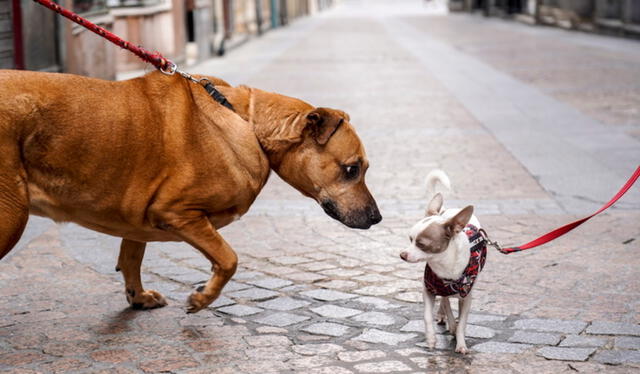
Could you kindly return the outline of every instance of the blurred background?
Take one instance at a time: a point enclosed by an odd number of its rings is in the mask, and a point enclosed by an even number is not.
[[[335,5],[341,0],[60,0],[60,4],[131,42],[160,53],[178,63],[190,65],[217,56],[270,30],[285,26],[299,18],[315,14]],[[113,47],[103,40],[30,0],[0,0],[0,68],[13,68],[33,70],[66,72],[114,80],[120,73],[144,68],[144,63],[131,54]],[[633,37],[640,37],[640,1],[630,0],[426,0],[423,5],[434,14],[445,14],[449,12],[474,12],[489,17],[512,18],[517,21],[533,24],[553,25],[563,28]],[[360,1],[359,5],[364,8],[371,6],[367,1]]]

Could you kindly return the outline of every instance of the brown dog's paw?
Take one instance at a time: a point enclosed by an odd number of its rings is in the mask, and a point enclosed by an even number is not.
[[[167,302],[163,295],[156,291],[152,290],[147,290],[139,294],[132,297],[130,292],[128,291],[127,300],[133,309],[150,309],[162,307],[166,306]]]
[[[196,291],[191,294],[187,300],[187,313],[195,313],[201,310],[211,303],[211,301],[205,295],[201,293]]]

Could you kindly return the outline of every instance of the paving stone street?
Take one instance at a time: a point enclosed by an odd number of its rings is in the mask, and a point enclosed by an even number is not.
[[[121,274],[114,271],[120,239],[33,216],[18,247],[0,262],[0,373],[334,373],[520,373],[599,372],[626,373],[640,371],[640,186],[635,186],[617,205],[567,235],[543,247],[506,256],[490,248],[486,265],[476,284],[467,333],[468,356],[454,353],[455,338],[439,325],[436,350],[425,348],[421,286],[424,264],[405,264],[398,255],[408,244],[408,229],[422,217],[426,204],[425,176],[435,167],[447,171],[454,190],[444,198],[447,208],[474,204],[478,218],[493,240],[514,246],[597,210],[621,187],[640,162],[640,42],[465,14],[436,15],[423,1],[345,0],[330,10],[279,29],[187,70],[218,76],[234,85],[245,84],[346,111],[363,141],[371,164],[366,181],[380,208],[384,221],[366,231],[349,229],[328,217],[314,201],[304,197],[274,175],[246,216],[220,231],[239,255],[239,269],[216,303],[196,314],[186,314],[184,304],[189,294],[209,278],[211,264],[186,243],[151,243],[143,261],[143,284],[166,295],[169,306],[144,312],[128,308]]]

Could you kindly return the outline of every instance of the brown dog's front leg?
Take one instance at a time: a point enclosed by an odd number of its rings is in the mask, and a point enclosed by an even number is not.
[[[118,261],[118,268],[122,271],[125,283],[126,298],[133,309],[148,309],[166,306],[168,304],[162,294],[152,290],[144,290],[141,281],[140,269],[145,250],[146,243],[123,239],[121,245]]]
[[[212,225],[209,220],[203,217],[191,223],[182,226],[176,231],[184,240],[199,250],[212,264],[213,275],[204,286],[199,287],[198,290],[191,294],[187,301],[187,313],[194,313],[199,311],[207,306],[215,300],[219,295],[222,289],[236,271],[237,265],[237,255],[216,230]]]

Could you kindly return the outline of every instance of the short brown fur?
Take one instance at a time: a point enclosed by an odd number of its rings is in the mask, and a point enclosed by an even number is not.
[[[246,212],[266,182],[271,169],[304,194],[322,202],[330,201],[342,222],[353,227],[365,228],[379,221],[379,212],[364,182],[364,171],[357,181],[346,183],[339,176],[339,165],[356,156],[367,162],[362,145],[344,112],[326,108],[321,111],[303,101],[246,87],[233,88],[221,80],[209,77],[227,97],[238,113],[232,112],[212,100],[203,88],[178,76],[166,76],[156,72],[129,81],[111,82],[70,75],[0,70],[0,238],[0,259],[10,251],[21,235],[29,213],[49,217],[57,221],[72,221],[91,229],[123,238],[117,266],[123,272],[128,301],[135,307],[150,308],[167,304],[158,292],[143,289],[140,279],[140,266],[147,241],[187,241],[211,261],[215,273],[201,291],[192,293],[188,303],[190,312],[198,311],[212,302],[235,271],[238,257],[217,231]],[[324,123],[342,122],[321,145],[317,139],[326,135],[322,128],[311,127],[307,118],[311,113],[317,113]]]

